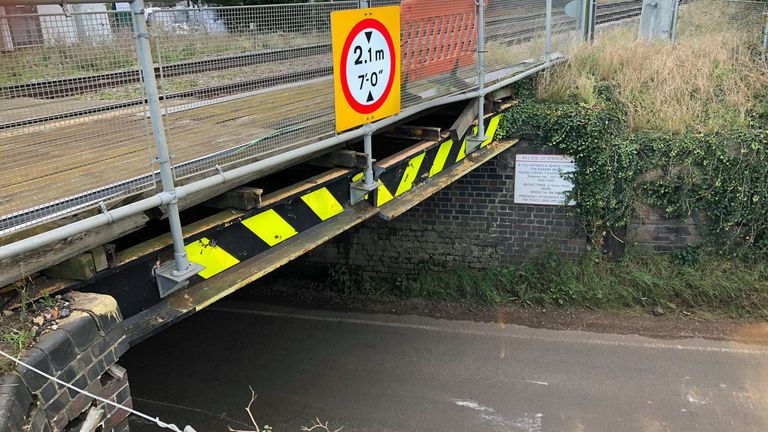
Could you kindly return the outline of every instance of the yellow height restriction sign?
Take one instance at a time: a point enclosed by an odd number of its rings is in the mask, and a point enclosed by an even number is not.
[[[331,17],[336,131],[342,131],[398,113],[400,109],[401,101],[400,68],[401,64],[400,49],[400,6],[337,11],[331,12]]]

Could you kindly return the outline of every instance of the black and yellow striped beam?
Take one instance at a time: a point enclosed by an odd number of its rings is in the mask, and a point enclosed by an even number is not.
[[[359,169],[346,172],[298,194],[246,214],[236,220],[187,241],[185,247],[190,261],[206,267],[196,275],[204,280],[210,278],[291,238],[342,213],[350,206],[349,185]]]
[[[147,308],[157,304],[160,311],[174,309],[180,300],[199,291],[199,295],[168,317],[179,316],[181,309],[187,313],[254,279],[258,275],[305,252],[336,234],[368,218],[386,211],[381,206],[389,202],[389,216],[405,210],[391,210],[395,207],[405,209],[417,201],[414,195],[424,195],[429,187],[420,187],[421,192],[404,195],[431,178],[427,185],[440,185],[452,181],[454,171],[470,170],[482,163],[474,154],[487,153],[499,123],[499,115],[486,118],[487,139],[469,159],[466,154],[466,136],[457,144],[448,139],[437,142],[425,142],[409,148],[378,163],[375,170],[382,185],[367,198],[376,208],[367,203],[350,204],[350,184],[362,178],[362,169],[336,169],[281,191],[269,195],[259,208],[245,212],[233,212],[222,219],[198,230],[184,241],[189,260],[205,267],[189,281],[189,288],[163,299],[159,298],[153,272],[158,263],[172,259],[172,248],[168,239],[147,241],[145,253],[136,252],[131,259],[99,274],[91,280],[76,284],[73,289],[107,293],[116,298],[125,317],[147,318],[143,321],[148,329],[154,327],[160,312],[150,312]],[[252,268],[255,262],[264,269]]]
[[[375,191],[374,198],[376,207],[380,207],[409,191],[416,185],[438,175],[466,158],[466,141],[468,135],[476,133],[476,126],[458,142],[454,142],[450,139],[446,139],[425,148],[419,152],[403,152],[402,160],[394,163],[380,163],[375,169],[378,175],[377,180],[383,184]],[[492,142],[498,127],[501,116],[497,114],[485,119],[487,139],[480,146],[479,151]],[[398,158],[397,154],[387,159]]]

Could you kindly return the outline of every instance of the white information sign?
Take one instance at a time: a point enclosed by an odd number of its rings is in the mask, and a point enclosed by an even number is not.
[[[575,201],[568,202],[565,193],[573,190],[573,184],[563,176],[576,171],[576,166],[573,158],[561,155],[547,155],[517,154],[515,168],[514,202],[522,204],[563,205],[575,205]]]

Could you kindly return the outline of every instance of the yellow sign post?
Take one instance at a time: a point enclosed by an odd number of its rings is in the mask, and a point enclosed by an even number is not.
[[[336,130],[339,132],[381,119],[399,112],[401,103],[400,62],[400,8],[396,6],[334,11],[331,16]]]

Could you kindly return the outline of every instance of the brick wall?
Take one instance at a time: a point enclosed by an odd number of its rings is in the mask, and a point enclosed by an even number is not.
[[[389,223],[376,217],[307,254],[304,262],[325,265],[345,264],[354,266],[374,276],[393,277],[418,273],[425,264],[443,267],[486,267],[508,262],[522,262],[531,260],[551,244],[562,256],[573,258],[581,257],[588,247],[585,239],[576,238],[576,222],[571,208],[558,206],[520,205],[513,203],[515,153],[555,153],[531,148],[522,141]]]
[[[117,303],[110,296],[95,294],[71,293],[73,311],[71,316],[61,320],[58,329],[41,336],[35,345],[24,353],[22,361],[46,373],[103,398],[130,407],[132,403],[126,371],[116,363],[117,359],[129,348]],[[95,401],[91,398],[60,385],[20,365],[15,372],[0,377],[0,431],[46,432],[53,431],[78,431],[90,408],[103,409],[103,414],[100,432],[123,432],[128,430],[127,412]]]

